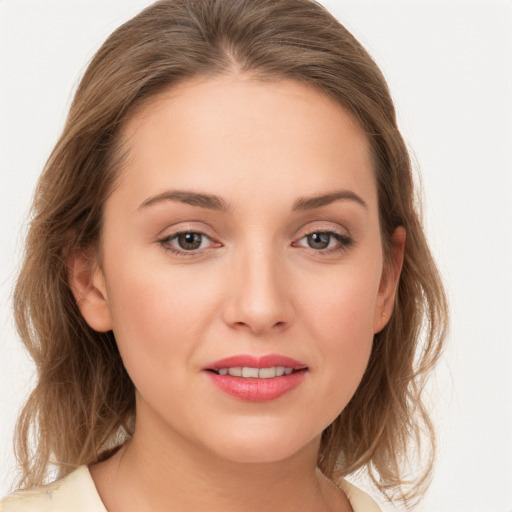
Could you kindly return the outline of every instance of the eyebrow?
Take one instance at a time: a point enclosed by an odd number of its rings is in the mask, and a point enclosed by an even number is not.
[[[231,209],[229,204],[223,199],[217,196],[208,194],[188,191],[176,190],[171,190],[151,197],[146,200],[139,206],[138,210],[166,201],[175,201],[199,207],[213,210],[226,212]],[[304,211],[319,208],[340,200],[344,200],[353,201],[368,209],[366,202],[358,195],[352,191],[348,190],[337,190],[329,193],[300,198],[295,201],[292,207],[292,211]]]
[[[175,190],[173,191],[169,191],[150,197],[141,204],[138,209],[142,209],[164,201],[176,201],[198,207],[221,211],[228,211],[230,208],[227,202],[217,196],[208,194],[186,191]]]
[[[352,191],[348,190],[339,190],[325,194],[321,194],[309,197],[300,198],[295,201],[292,208],[293,211],[304,211],[319,208],[340,200],[346,200],[353,201],[368,209],[366,202],[358,195]]]

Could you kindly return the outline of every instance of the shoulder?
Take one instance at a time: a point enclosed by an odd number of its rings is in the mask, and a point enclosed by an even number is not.
[[[351,483],[346,480],[342,480],[339,485],[343,491],[346,495],[351,505],[354,512],[381,512],[380,508],[373,499],[360,489]]]
[[[0,501],[0,512],[107,512],[100,499],[87,467],[81,466],[63,479],[39,488],[15,492]]]

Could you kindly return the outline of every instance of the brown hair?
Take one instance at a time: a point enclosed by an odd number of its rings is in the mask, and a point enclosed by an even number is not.
[[[135,409],[134,388],[123,366],[112,332],[94,332],[83,319],[68,285],[66,261],[71,250],[96,246],[101,232],[103,205],[113,186],[123,156],[119,143],[120,129],[139,106],[159,92],[187,78],[231,72],[235,68],[264,80],[294,79],[310,85],[342,104],[359,122],[367,134],[374,156],[384,252],[389,255],[392,234],[397,226],[404,226],[407,233],[405,257],[393,314],[387,326],[375,336],[370,362],[360,385],[347,407],[323,433],[318,465],[328,477],[337,478],[366,467],[381,491],[399,489],[403,482],[403,462],[426,440],[431,443],[424,465],[411,479],[408,497],[420,495],[430,476],[434,451],[433,429],[420,398],[426,376],[439,356],[447,322],[447,305],[440,278],[426,241],[418,215],[408,152],[397,127],[394,108],[385,80],[371,57],[348,31],[320,5],[310,0],[162,0],[152,5],[115,31],[94,56],[76,92],[64,130],[48,161],[37,187],[24,262],[16,287],[14,306],[19,334],[38,368],[38,381],[21,414],[17,427],[16,448],[21,469],[20,486],[29,487],[42,483],[53,463],[62,477],[79,465],[93,463],[129,437]]]

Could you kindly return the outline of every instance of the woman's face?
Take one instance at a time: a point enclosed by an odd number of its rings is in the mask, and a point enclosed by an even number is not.
[[[240,75],[191,80],[169,90],[150,102],[127,123],[122,136],[128,152],[115,189],[105,204],[100,266],[91,275],[90,297],[80,304],[85,317],[96,330],[113,329],[125,366],[137,390],[137,434],[152,439],[167,439],[237,462],[279,461],[319,441],[320,434],[345,407],[358,386],[368,362],[374,333],[383,328],[393,297],[397,277],[384,274],[375,182],[368,143],[361,129],[342,107],[313,89],[294,81],[262,82]]]

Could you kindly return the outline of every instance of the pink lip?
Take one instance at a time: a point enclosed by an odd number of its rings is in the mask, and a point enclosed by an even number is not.
[[[209,365],[204,369],[206,374],[215,386],[228,395],[247,401],[260,402],[274,400],[294,389],[301,383],[307,372],[307,366],[300,362],[291,358],[273,354],[259,357],[248,355],[239,355],[219,360]],[[267,368],[276,366],[281,366],[295,370],[289,375],[265,379],[261,378],[245,378],[228,375],[220,375],[210,370],[218,370],[222,368],[238,367]]]

